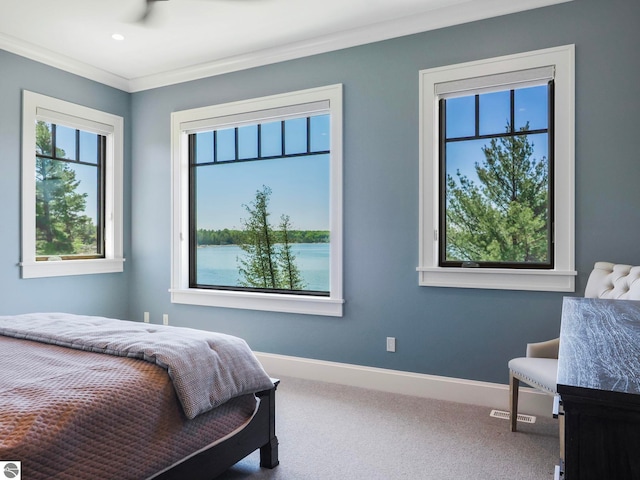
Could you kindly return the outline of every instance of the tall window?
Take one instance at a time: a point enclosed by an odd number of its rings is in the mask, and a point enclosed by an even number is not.
[[[122,150],[123,122],[121,117],[31,92],[25,91],[23,106],[23,198],[22,273],[24,278],[37,277],[117,272],[123,271],[122,244]]]
[[[440,231],[444,237],[440,243],[439,265],[453,267],[467,265],[512,268],[553,268],[552,227],[553,221],[552,194],[549,172],[553,170],[553,131],[551,127],[553,116],[553,80],[543,78],[540,85],[498,90],[485,93],[448,97],[442,94],[439,107],[440,157]]]
[[[104,154],[106,146],[106,137],[95,133],[67,127],[53,123],[36,120],[36,166],[35,170],[36,184],[36,259],[40,261],[55,258],[69,259],[104,258],[103,224],[104,210],[104,187],[103,182]]]
[[[174,147],[173,162],[173,186],[174,190],[172,302],[338,316],[342,314],[342,259],[341,86],[338,85],[179,112],[172,114]]]
[[[574,291],[574,247],[573,46],[567,46],[421,71],[421,87],[420,263],[418,268],[421,285],[459,287],[563,291]]]

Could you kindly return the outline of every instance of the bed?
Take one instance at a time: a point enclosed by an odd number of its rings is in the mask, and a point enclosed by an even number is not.
[[[0,316],[0,461],[21,461],[22,478],[32,480],[46,479],[73,480],[94,479],[171,480],[175,479],[206,480],[212,479],[255,450],[260,449],[261,467],[272,468],[278,464],[278,442],[275,433],[275,392],[278,382],[267,375],[245,342],[234,336],[177,327],[162,326],[97,317],[54,313]]]

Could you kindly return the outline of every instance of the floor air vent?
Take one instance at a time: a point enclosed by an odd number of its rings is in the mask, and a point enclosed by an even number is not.
[[[492,410],[490,414],[491,417],[499,418],[507,420],[511,419],[510,418],[510,412],[498,410]],[[536,417],[531,415],[521,414],[517,414],[517,421],[520,422],[528,423],[532,424],[536,422]]]

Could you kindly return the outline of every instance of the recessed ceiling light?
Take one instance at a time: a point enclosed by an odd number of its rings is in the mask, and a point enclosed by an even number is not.
[[[117,33],[114,33],[112,36],[113,39],[119,41],[125,40],[124,39],[125,37],[121,34]]]

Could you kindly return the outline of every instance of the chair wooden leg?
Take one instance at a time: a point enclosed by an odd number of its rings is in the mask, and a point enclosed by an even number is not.
[[[519,383],[520,383],[519,379],[515,377],[510,370],[509,377],[509,393],[510,415],[510,430],[514,433],[517,429],[517,423],[518,401]]]

